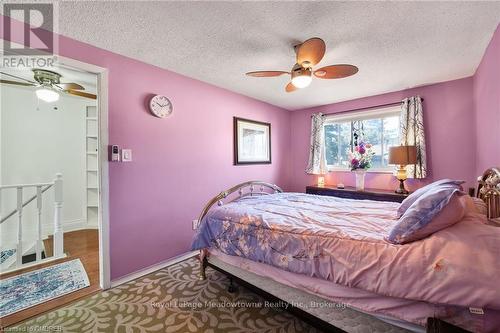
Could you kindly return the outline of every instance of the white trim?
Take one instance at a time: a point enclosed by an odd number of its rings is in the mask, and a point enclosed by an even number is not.
[[[199,251],[192,251],[185,253],[170,259],[161,262],[142,269],[126,275],[115,280],[111,281],[111,287],[113,288],[136,279],[164,268],[178,263],[193,257],[199,254]]]
[[[67,221],[63,221],[62,224],[63,231],[66,232],[74,231],[83,229],[87,229],[87,220],[84,218],[80,219],[78,219]],[[43,230],[48,230],[48,228],[44,228]]]
[[[100,286],[103,290],[111,287],[110,272],[109,226],[109,185],[108,162],[108,137],[109,133],[108,126],[108,69],[95,65],[62,56],[58,54],[53,54],[57,59],[57,64],[73,67],[97,75],[98,116],[99,120],[99,145],[98,156],[100,164],[100,183],[101,185],[99,199],[100,204],[99,215],[99,262]],[[1,52],[0,56],[4,56],[3,51],[3,39],[0,38],[0,48]],[[10,43],[17,45],[21,45],[16,43]]]
[[[388,168],[371,168],[365,171],[368,173],[374,173],[389,174],[393,174],[395,169],[392,165]],[[346,173],[352,172],[350,169],[337,166],[332,166],[328,167],[328,172],[348,172]]]
[[[99,239],[99,278],[101,289],[107,289],[111,287],[111,274],[110,261],[109,238],[109,184],[108,151],[108,138],[109,134],[108,125],[108,69],[77,60],[57,55],[59,64],[76,68],[97,75],[97,113],[99,128],[99,144],[98,155],[100,170],[99,181],[100,185],[99,194]]]
[[[386,117],[392,115],[396,116],[401,114],[401,108],[398,104],[398,106],[394,106],[382,108],[367,110],[369,111],[356,111],[337,114],[339,115],[333,114],[325,116],[325,124],[331,123],[344,122],[356,120],[360,120]]]
[[[79,218],[81,219],[66,220],[61,223],[64,232],[68,232],[86,229],[94,229],[93,227],[89,227],[85,218]],[[52,235],[54,231],[54,224],[51,222],[46,222],[42,224],[42,230],[44,239],[46,239],[48,235]],[[32,233],[36,233],[37,226],[34,222],[27,226],[23,226],[23,232],[27,234]],[[17,239],[17,230],[12,230],[5,233],[3,229],[1,233],[4,233],[4,239]],[[34,241],[31,239],[27,239],[23,241]]]

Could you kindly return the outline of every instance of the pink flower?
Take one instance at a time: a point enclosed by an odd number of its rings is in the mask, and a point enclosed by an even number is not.
[[[366,144],[366,148],[368,148],[368,149],[372,147],[372,145],[370,144]]]
[[[355,151],[359,151],[359,147],[357,146],[355,146]]]

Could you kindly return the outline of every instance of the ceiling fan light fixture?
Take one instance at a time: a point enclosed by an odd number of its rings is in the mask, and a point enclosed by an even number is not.
[[[49,103],[58,101],[60,96],[59,97],[59,93],[50,88],[43,86],[34,91],[39,99]]]
[[[291,77],[292,75],[291,81],[293,85],[297,88],[304,88],[310,85],[310,84],[312,80],[312,72],[311,68],[305,68],[298,64],[296,64],[293,68],[291,72]]]
[[[309,86],[312,81],[312,77],[309,75],[298,75],[300,76],[295,76],[291,81],[293,85],[297,88],[304,88],[308,86]]]

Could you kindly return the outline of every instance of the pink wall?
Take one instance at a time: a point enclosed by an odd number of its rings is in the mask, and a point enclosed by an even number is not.
[[[114,279],[186,252],[189,248],[192,236],[191,221],[197,217],[207,200],[224,189],[242,181],[259,179],[287,187],[290,116],[288,111],[196,80],[61,36],[59,42],[60,55],[109,69],[109,143],[133,149],[133,163],[111,163],[109,171],[110,183],[110,227],[111,275]],[[237,116],[272,123],[272,165],[233,166],[233,116]],[[173,115],[166,119],[159,119],[149,114],[145,104],[151,94],[164,94],[170,98],[173,104]]]
[[[329,113],[384,104],[401,100],[406,97],[418,95],[424,98],[424,120],[426,131],[429,177],[424,181],[408,181],[408,187],[413,189],[432,180],[447,177],[467,180],[469,186],[474,186],[473,182],[475,173],[474,156],[475,145],[473,120],[472,77],[380,95],[379,95],[292,112],[291,123],[291,178],[289,184],[289,188],[294,191],[305,191],[305,186],[316,183],[316,176],[307,175],[304,170],[306,166],[309,152],[310,120],[310,114],[319,112]],[[366,187],[393,189],[398,185],[395,177],[389,174],[377,173],[368,173]],[[347,185],[354,185],[354,175],[350,172],[331,172],[326,179],[326,183],[335,184],[342,182]]]
[[[474,76],[474,85],[473,94],[475,109],[475,119],[477,138],[476,163],[476,174],[479,175],[486,169],[493,166],[500,166],[500,25],[499,25]]]
[[[315,178],[304,173],[307,161],[310,130],[310,114],[317,112],[327,113],[388,103],[419,94],[424,98],[429,174],[429,178],[422,182],[409,180],[409,187],[413,189],[431,180],[446,177],[466,179],[469,186],[473,186],[477,170],[498,163],[499,147],[497,143],[496,157],[486,148],[486,143],[499,142],[499,78],[500,36],[498,29],[475,77],[457,80],[298,111],[290,112],[223,89],[61,36],[59,43],[60,55],[107,68],[109,72],[109,142],[133,149],[134,162],[110,165],[110,200],[111,274],[114,279],[185,252],[189,247],[192,235],[190,221],[196,217],[206,200],[224,188],[248,179],[260,179],[278,184],[289,190],[304,191],[306,185],[315,183]],[[237,116],[271,122],[273,163],[268,166],[232,166],[232,116]],[[165,94],[173,101],[174,113],[169,119],[160,120],[150,115],[145,106],[150,94]],[[367,176],[367,187],[394,189],[398,183],[392,175],[374,173]],[[335,172],[328,175],[327,182],[333,184],[340,181],[353,186],[354,176],[349,172],[341,173]],[[475,122],[478,130],[478,162],[476,166]]]

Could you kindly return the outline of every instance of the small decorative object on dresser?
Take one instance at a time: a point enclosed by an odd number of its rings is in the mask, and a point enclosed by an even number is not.
[[[398,194],[392,191],[387,190],[371,189],[366,189],[363,191],[359,191],[355,188],[346,186],[344,189],[340,189],[335,186],[326,185],[322,187],[316,186],[306,186],[306,193],[309,194],[322,195],[361,200],[387,201],[394,202],[401,202],[408,196],[403,194]]]
[[[149,104],[149,109],[152,114],[159,118],[164,118],[170,115],[171,114],[173,109],[172,104],[168,98],[162,95],[155,95],[150,99]]]
[[[406,194],[410,193],[404,188],[404,182],[407,178],[406,166],[417,163],[416,153],[416,146],[404,146],[403,145],[399,146],[389,147],[389,164],[395,164],[400,166],[397,172],[397,178],[400,182],[400,186],[395,192],[399,194]]]
[[[234,117],[234,165],[255,164],[271,164],[271,124],[257,121]]]
[[[348,152],[350,164],[351,171],[354,171],[356,176],[356,190],[360,191],[364,191],[365,187],[364,182],[366,172],[371,166],[371,160],[375,153],[372,150],[372,145],[368,143],[361,141],[355,147],[353,152]]]

